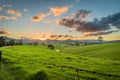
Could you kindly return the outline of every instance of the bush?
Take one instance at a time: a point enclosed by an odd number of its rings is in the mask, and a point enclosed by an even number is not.
[[[37,72],[36,74],[34,74],[31,76],[30,77],[28,80],[49,80],[47,74],[46,75],[45,71],[41,71]]]

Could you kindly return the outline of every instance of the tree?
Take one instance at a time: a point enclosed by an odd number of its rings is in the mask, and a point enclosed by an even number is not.
[[[38,45],[38,42],[33,42],[33,45],[36,46]]]
[[[19,41],[19,45],[23,45],[23,40],[21,38]]]
[[[3,36],[1,36],[0,39],[0,47],[5,46],[5,40]]]
[[[14,39],[13,39],[8,42],[9,46],[12,46],[12,50],[14,51],[14,47],[15,43]]]
[[[101,36],[99,36],[98,39],[99,41],[103,41],[103,37]]]
[[[8,44],[11,46],[14,46],[15,44],[15,42],[13,38],[12,40],[10,40]]]
[[[52,49],[50,50],[54,49],[54,46],[50,44],[48,45],[48,49]]]

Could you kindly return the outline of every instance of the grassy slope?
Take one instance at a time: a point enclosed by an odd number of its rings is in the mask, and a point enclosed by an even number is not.
[[[62,51],[66,53],[71,53],[76,54],[82,56],[92,57],[105,59],[116,60],[120,60],[120,43],[107,43],[105,44],[101,44],[91,45],[80,47],[74,47],[68,48],[64,48]]]
[[[11,73],[7,70],[9,69],[6,69],[4,65],[1,63],[0,67],[1,65],[0,74],[0,80],[14,80],[14,76],[10,74]]]
[[[117,52],[118,51],[117,47],[119,47],[119,43],[112,43],[110,44],[104,44],[96,45],[81,47],[76,47],[66,48],[61,51],[63,52],[57,52],[53,50],[49,50],[45,47],[39,46],[36,47],[32,46],[15,46],[15,50],[13,52],[12,49],[5,49],[3,52],[3,62],[10,68],[12,73],[18,75],[18,78],[22,79],[25,78],[29,77],[29,76],[38,72],[39,71],[44,70],[51,80],[63,80],[67,79],[70,80],[71,78],[76,79],[77,79],[75,70],[69,69],[64,69],[65,71],[66,72],[62,71],[60,67],[56,67],[52,65],[47,65],[43,64],[44,62],[46,63],[55,64],[59,66],[63,65],[65,66],[69,66],[85,70],[92,71],[105,74],[120,75],[120,62],[118,61],[106,60],[91,58],[83,57],[79,56],[83,54],[83,51],[86,55],[91,52],[92,56],[94,54],[92,53],[98,52],[95,54],[99,55],[98,54],[100,55],[100,50],[101,52],[102,53],[107,54],[107,51],[103,51],[109,46],[111,48],[115,48],[111,51],[115,52],[117,48]],[[115,77],[113,77],[97,74],[85,72],[79,72],[80,75],[79,75],[83,80],[87,80],[87,79],[91,80],[95,79],[95,80],[99,79],[100,80],[119,80],[120,76],[119,78]],[[119,58],[116,59],[114,55],[114,57],[113,60],[119,60]],[[106,55],[109,60],[111,58],[108,54],[108,56]],[[65,54],[69,52],[70,53],[75,53],[73,54]],[[110,51],[108,50],[108,52],[112,52]],[[97,56],[95,57],[99,57],[101,56]],[[117,55],[116,57],[118,57]],[[42,62],[42,65],[41,63]]]

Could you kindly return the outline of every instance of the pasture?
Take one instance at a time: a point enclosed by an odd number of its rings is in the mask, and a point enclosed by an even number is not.
[[[51,50],[46,47],[47,46],[43,46],[37,45],[39,46],[28,45],[18,46],[14,46],[14,50],[11,48],[7,48],[3,47],[1,48],[2,52],[2,60],[0,78],[3,80],[120,80],[120,52],[119,47],[120,49],[120,43],[105,43],[103,44],[99,44],[83,46],[76,46],[62,47],[58,45],[55,45],[55,49]],[[61,51],[56,51],[58,49]]]

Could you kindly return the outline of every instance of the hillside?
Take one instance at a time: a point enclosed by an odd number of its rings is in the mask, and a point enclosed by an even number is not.
[[[120,42],[115,42],[113,43],[98,44],[85,46],[75,47],[64,48],[63,47],[62,52],[67,53],[71,53],[75,55],[86,56],[88,57],[99,58],[113,60],[120,60]]]
[[[84,52],[87,56],[88,52],[92,55],[93,51],[98,53],[96,53],[96,54],[106,52],[107,55],[107,51],[102,51],[105,49],[109,46],[111,48],[115,48],[116,49],[111,50],[114,52],[117,50],[119,53],[119,49],[118,49],[114,46],[118,47],[119,43],[109,43],[107,44],[102,44],[90,45],[81,47],[77,47],[61,48],[62,51],[58,52],[55,51],[57,50],[50,50],[45,46],[16,46],[15,45],[14,50],[11,48],[3,48],[2,51],[3,49],[2,61],[5,66],[6,67],[10,70],[7,72],[12,74],[11,77],[13,74],[13,78],[15,75],[15,79],[20,80],[61,80],[119,80],[120,78],[120,64],[118,57],[117,55],[116,58],[115,57],[114,55],[111,61],[108,55],[108,60],[106,60],[98,58],[93,58],[91,57],[79,56],[82,55]],[[118,59],[115,61],[113,60],[116,59]],[[5,68],[0,68],[3,69]],[[81,52],[82,54],[80,54]],[[97,57],[99,57],[98,55]],[[95,56],[95,53],[94,54]],[[4,76],[3,77],[4,79]]]

